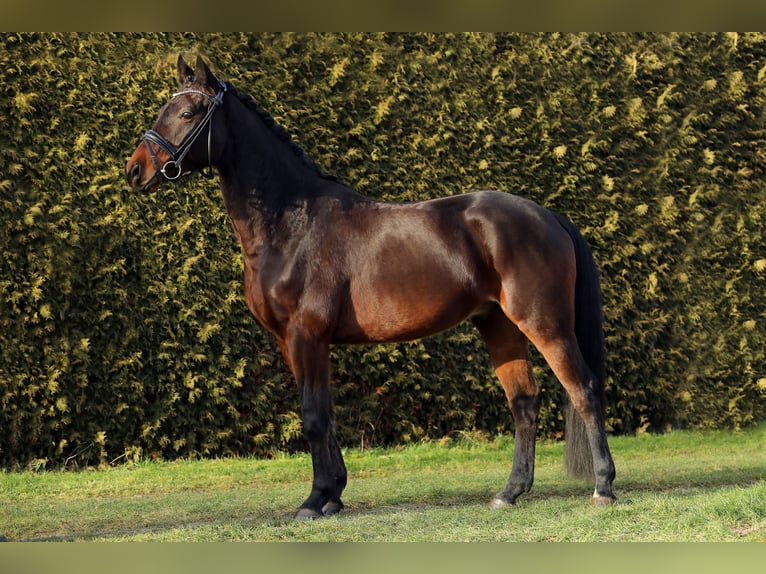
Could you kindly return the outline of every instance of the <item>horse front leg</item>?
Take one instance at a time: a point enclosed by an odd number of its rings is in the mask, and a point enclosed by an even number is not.
[[[291,329],[285,344],[280,345],[299,386],[301,397],[301,411],[304,435],[309,445],[312,460],[313,472],[312,488],[308,497],[300,507],[295,517],[299,520],[312,519],[340,512],[343,508],[341,494],[347,483],[347,472],[335,433],[334,407],[329,385],[329,344],[325,341],[309,336],[299,329]]]

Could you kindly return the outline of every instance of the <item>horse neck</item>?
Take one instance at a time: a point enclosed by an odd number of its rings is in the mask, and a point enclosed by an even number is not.
[[[226,108],[229,139],[218,167],[225,206],[237,234],[242,244],[262,244],[268,241],[268,233],[278,218],[283,216],[287,208],[308,199],[322,187],[323,180],[316,169],[300,157],[292,143],[275,129],[266,125],[264,118],[256,111],[249,108],[234,95]]]

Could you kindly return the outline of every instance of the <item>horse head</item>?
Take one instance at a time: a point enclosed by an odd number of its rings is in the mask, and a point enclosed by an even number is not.
[[[126,179],[134,190],[154,191],[165,181],[174,181],[199,170],[208,177],[212,177],[212,168],[220,154],[220,144],[223,140],[221,132],[221,122],[213,129],[215,111],[222,105],[227,86],[213,75],[204,60],[198,56],[194,70],[179,56],[177,65],[179,89],[161,109],[157,121],[144,135],[141,142],[131,156],[126,165]],[[206,132],[207,137],[199,137]],[[203,171],[207,165],[208,173]]]

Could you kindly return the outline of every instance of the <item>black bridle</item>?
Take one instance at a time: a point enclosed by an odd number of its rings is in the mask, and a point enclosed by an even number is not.
[[[209,179],[213,178],[211,151],[212,127],[211,121],[213,113],[222,103],[223,97],[227,90],[226,84],[219,81],[219,90],[214,97],[204,91],[193,89],[186,89],[173,94],[170,99],[187,94],[200,94],[211,100],[204,117],[183,140],[177,148],[163,136],[152,129],[148,130],[144,135],[142,139],[147,148],[156,171],[169,181],[174,181],[185,175],[190,175],[191,171],[183,172],[181,166],[183,160],[198,137],[204,129],[208,126],[208,163],[209,169],[206,174],[203,168],[200,172]],[[171,158],[161,166],[155,154],[152,143],[157,145],[165,151]]]

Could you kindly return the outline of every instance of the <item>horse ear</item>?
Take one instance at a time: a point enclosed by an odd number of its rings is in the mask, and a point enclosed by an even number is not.
[[[195,74],[194,70],[192,70],[184,60],[182,55],[179,55],[177,64],[178,82],[181,87],[185,86],[188,82],[194,78]]]
[[[196,81],[201,84],[207,87],[217,87],[218,83],[216,79],[201,56],[197,56],[195,74]]]

